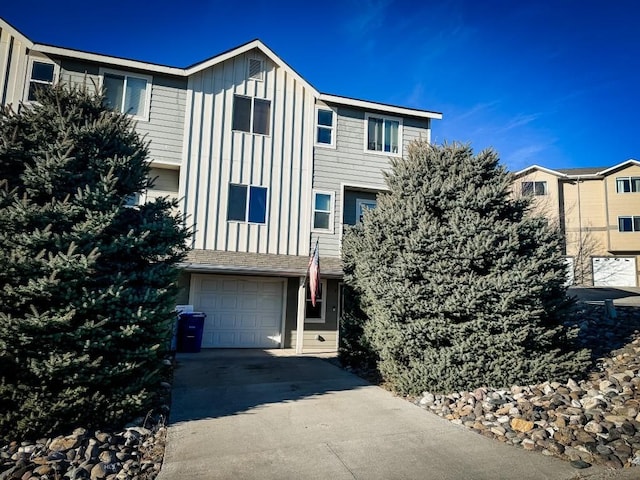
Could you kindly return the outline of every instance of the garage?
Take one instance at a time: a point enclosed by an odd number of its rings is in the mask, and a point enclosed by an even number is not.
[[[190,303],[194,305],[194,310],[203,312],[207,315],[204,326],[202,348],[279,348],[281,344],[284,298],[284,280],[276,278],[193,274],[191,278]]]
[[[593,276],[594,286],[621,287],[633,287],[637,286],[636,281],[636,259],[633,257],[595,257],[592,259],[593,271]]]

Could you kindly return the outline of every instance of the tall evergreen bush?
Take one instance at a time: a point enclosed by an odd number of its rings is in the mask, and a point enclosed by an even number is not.
[[[400,393],[447,392],[483,386],[501,387],[516,383],[525,384],[548,378],[562,379],[581,371],[588,362],[588,352],[571,348],[576,331],[565,327],[571,304],[566,295],[565,272],[560,236],[543,218],[528,214],[528,200],[510,197],[511,177],[500,164],[496,153],[488,149],[474,156],[470,146],[458,145],[433,146],[419,140],[410,145],[406,159],[393,160],[386,180],[389,191],[380,195],[375,209],[366,213],[362,226],[347,233],[343,247],[347,283],[357,291],[367,319],[362,326],[366,341],[379,357],[379,369],[386,380]]]
[[[0,439],[25,438],[48,434],[75,426],[98,427],[120,423],[144,411],[154,402],[174,316],[176,263],[183,258],[189,233],[176,213],[176,204],[163,198],[134,208],[126,206],[128,199],[150,187],[148,150],[127,116],[105,110],[101,96],[60,86],[39,92],[38,103],[23,107],[16,113],[8,107],[0,111]]]

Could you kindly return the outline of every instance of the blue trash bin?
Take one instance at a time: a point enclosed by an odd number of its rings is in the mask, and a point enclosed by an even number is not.
[[[201,351],[201,347],[204,323],[204,319],[206,318],[206,314],[199,312],[180,313],[178,325],[177,350],[179,352],[190,353],[197,353]]]

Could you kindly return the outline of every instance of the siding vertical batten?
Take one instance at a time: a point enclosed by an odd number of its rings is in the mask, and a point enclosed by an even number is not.
[[[198,78],[198,83],[197,102],[194,103],[194,116],[199,119],[197,133],[197,152],[195,177],[195,197],[197,200],[200,196],[201,171],[202,165],[201,159],[202,145],[203,119],[203,107],[204,97],[202,89],[203,83],[202,79],[203,75],[199,73]],[[200,238],[203,236],[204,232],[201,230],[199,222],[199,202],[194,200],[193,209],[193,215],[196,226],[196,245],[201,246],[201,242]]]
[[[286,105],[288,100],[287,89],[287,73],[283,71],[283,97],[281,118],[283,119],[281,135],[281,140],[279,144],[280,155],[278,160],[279,164],[279,186],[281,186],[283,182],[285,154],[284,147],[287,127],[286,120],[286,114],[287,110]],[[277,211],[278,213],[278,220],[276,232],[276,237],[277,241],[276,246],[276,254],[281,254],[281,237],[283,212],[282,197],[280,189],[278,187],[278,195],[279,203]]]
[[[189,198],[191,195],[192,188],[189,188],[192,183],[191,174],[191,160],[192,142],[193,116],[193,90],[192,79],[189,79],[187,101],[186,106],[189,112],[189,122],[185,122],[185,140],[187,144],[187,147],[183,156],[185,170],[185,174],[181,175],[180,186],[181,203],[184,205],[183,212],[185,223],[187,222],[188,214],[190,205]],[[195,248],[195,234],[191,239],[191,248]]]
[[[273,232],[277,230],[273,225],[274,223],[274,219],[278,219],[277,210],[273,208],[274,202],[271,200],[274,198],[273,187],[274,164],[275,164],[276,126],[274,121],[272,125],[270,154],[269,177],[269,195],[270,199],[269,204],[270,211],[269,222],[269,227],[266,233],[266,242],[265,253],[271,253],[271,246],[272,244],[271,239]],[[278,75],[278,71],[274,69],[273,78],[274,76],[272,91],[273,118],[277,118],[276,115],[279,110],[278,107],[278,102],[279,96],[277,95]]]
[[[205,197],[206,211],[204,219],[204,231],[209,232],[209,223],[211,215],[210,206],[211,190],[211,186],[214,177],[213,172],[213,160],[215,149],[215,145],[213,141],[216,117],[215,113],[216,105],[215,76],[213,70],[210,74],[210,85],[211,107],[210,113],[208,138],[209,142],[208,167],[208,175],[206,187],[206,195]],[[203,245],[203,249],[207,249],[207,240],[209,236],[205,234]]]
[[[6,65],[6,69],[4,77],[4,81],[2,99],[2,105],[6,104],[11,69],[13,53],[14,39],[12,35],[10,38],[8,49]]]

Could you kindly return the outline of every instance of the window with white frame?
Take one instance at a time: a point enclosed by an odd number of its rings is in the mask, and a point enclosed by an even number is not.
[[[547,186],[547,181],[526,181],[521,183],[521,191],[523,196],[543,196],[548,194]]]
[[[618,219],[618,228],[619,232],[640,232],[640,216],[619,216]]]
[[[616,189],[617,193],[636,193],[640,192],[640,177],[616,177]]]
[[[307,281],[305,291],[305,323],[325,323],[326,309],[326,303],[325,299],[327,282],[325,280],[321,280],[318,286],[318,290],[315,301],[315,306],[313,306],[311,299],[311,291],[308,280]]]
[[[371,152],[377,152],[395,155],[401,155],[402,133],[402,123],[400,119],[380,116],[371,114],[367,114],[365,117],[366,128],[365,149]]]
[[[228,196],[227,220],[261,224],[266,224],[267,200],[267,195],[268,189],[265,187],[237,184],[230,184]]]
[[[115,111],[127,114],[139,119],[147,120],[149,115],[149,108],[151,92],[152,77],[121,72],[104,70],[102,73],[103,77],[103,86],[105,95],[104,102],[107,107]]]
[[[328,146],[332,147],[335,146],[335,133],[336,115],[334,111],[328,108],[318,107],[316,110],[316,145],[323,146]]]
[[[362,223],[364,212],[367,210],[376,208],[376,200],[366,199],[356,199],[356,223]]]
[[[232,127],[233,130],[265,135],[269,135],[270,131],[271,109],[271,101],[266,99],[257,98],[238,95],[234,95]]]
[[[27,97],[27,101],[35,101],[36,99],[38,90],[51,88],[54,82],[56,69],[56,65],[53,63],[35,60],[32,60],[31,65],[30,76]]]
[[[313,230],[318,231],[326,231],[333,232],[333,212],[334,196],[333,192],[317,191],[313,191]]]

